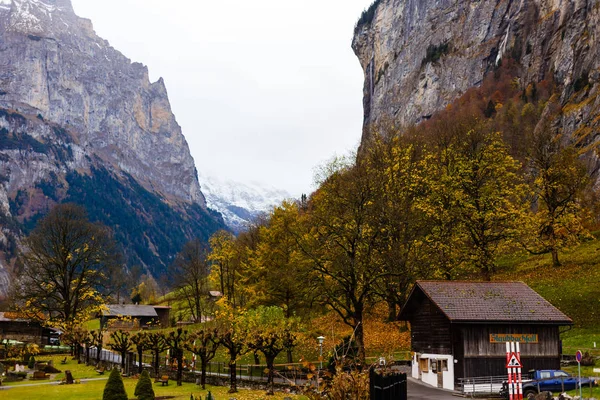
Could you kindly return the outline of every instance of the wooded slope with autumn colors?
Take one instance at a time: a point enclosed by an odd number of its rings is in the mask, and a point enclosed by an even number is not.
[[[566,312],[571,312],[579,326],[597,324],[595,313],[585,315],[577,311],[572,296],[555,296],[565,284],[564,274],[582,268],[581,278],[597,264],[573,266],[570,250],[596,241],[591,233],[597,226],[597,194],[585,156],[596,149],[566,137],[555,123],[557,117],[579,104],[559,105],[556,83],[551,79],[523,86],[519,77],[520,67],[514,60],[507,59],[486,76],[480,87],[471,89],[431,119],[416,126],[404,128],[387,121],[371,128],[370,139],[362,145],[358,155],[333,160],[320,171],[321,186],[314,194],[295,203],[284,203],[259,224],[237,238],[223,232],[211,238],[214,281],[230,304],[240,307],[275,305],[282,307],[288,316],[310,314],[317,304],[337,315],[355,337],[361,358],[366,357],[365,321],[376,303],[388,309],[382,320],[394,321],[416,279],[482,280],[524,279]],[[590,88],[581,82],[573,101],[579,101]],[[388,331],[399,331],[398,325],[389,325]],[[548,279],[555,287],[547,290]],[[543,282],[536,279],[540,274],[546,278]]]

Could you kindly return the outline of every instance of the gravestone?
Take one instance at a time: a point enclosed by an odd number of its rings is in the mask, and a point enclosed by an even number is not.
[[[74,380],[72,374],[70,370],[66,370],[65,372],[66,380],[66,384],[73,384],[74,382]]]

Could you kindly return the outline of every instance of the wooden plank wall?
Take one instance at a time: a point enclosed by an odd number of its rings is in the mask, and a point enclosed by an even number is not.
[[[443,354],[452,354],[451,327],[450,322],[442,312],[426,298],[422,298],[418,307],[416,307],[415,312],[411,321],[411,331],[412,347],[413,351],[422,353]]]
[[[516,334],[538,334],[538,344],[521,344],[520,347],[524,373],[533,369],[560,369],[559,328],[556,326],[530,325],[491,325],[455,325],[453,330],[456,337],[461,339],[464,351],[458,351],[460,347],[455,345],[455,355],[458,360],[456,378],[463,377],[501,376],[506,374],[506,343],[490,343],[490,334],[501,334],[505,333]]]
[[[483,377],[492,376],[502,376],[507,375],[506,362],[506,357],[501,358],[467,358],[463,360],[461,364],[464,366],[464,374],[462,374],[461,378]],[[528,371],[536,369],[560,369],[560,357],[529,357],[523,356],[521,361],[523,365],[523,373],[528,373]],[[460,376],[455,376],[456,380]]]
[[[519,325],[515,324],[511,325],[490,324],[488,325],[456,325],[456,329],[460,329],[462,338],[464,343],[464,358],[472,357],[501,356],[506,355],[506,345],[503,343],[490,343],[490,334],[537,334],[539,343],[535,344],[521,344],[521,354],[528,356],[544,356],[559,357],[559,329],[557,326],[531,325]]]
[[[27,343],[41,344],[42,336],[42,328],[39,324],[19,321],[2,321],[0,324],[0,331],[2,339],[15,340]]]

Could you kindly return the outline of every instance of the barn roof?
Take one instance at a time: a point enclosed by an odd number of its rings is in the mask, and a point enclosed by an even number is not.
[[[417,281],[400,315],[401,319],[409,320],[415,308],[419,306],[419,299],[426,295],[446,316],[451,322],[506,322],[529,323],[544,323],[566,325],[572,324],[572,320],[551,304],[523,282],[471,282],[449,281]]]
[[[106,317],[124,317],[128,316],[133,317],[157,317],[158,315],[154,307],[150,305],[120,305],[106,305],[107,309],[103,310],[102,315]]]

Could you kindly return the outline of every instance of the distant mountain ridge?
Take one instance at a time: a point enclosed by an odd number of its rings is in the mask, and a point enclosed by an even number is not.
[[[228,180],[221,179],[200,174],[199,178],[205,195],[208,207],[221,213],[227,226],[235,232],[239,232],[245,230],[249,224],[256,220],[260,214],[269,212],[276,206],[293,197],[287,191],[275,188],[259,183],[255,183],[245,184]]]
[[[208,209],[198,181],[196,168],[187,143],[171,109],[164,81],[150,82],[147,66],[131,61],[95,34],[91,21],[75,16],[71,0],[0,0],[0,156],[0,296],[5,293],[14,265],[21,238],[35,226],[36,221],[56,203],[71,201],[85,206],[92,219],[111,226],[124,249],[128,266],[138,265],[156,277],[162,274],[186,241],[197,237],[204,241],[217,230],[226,227],[220,215]]]

